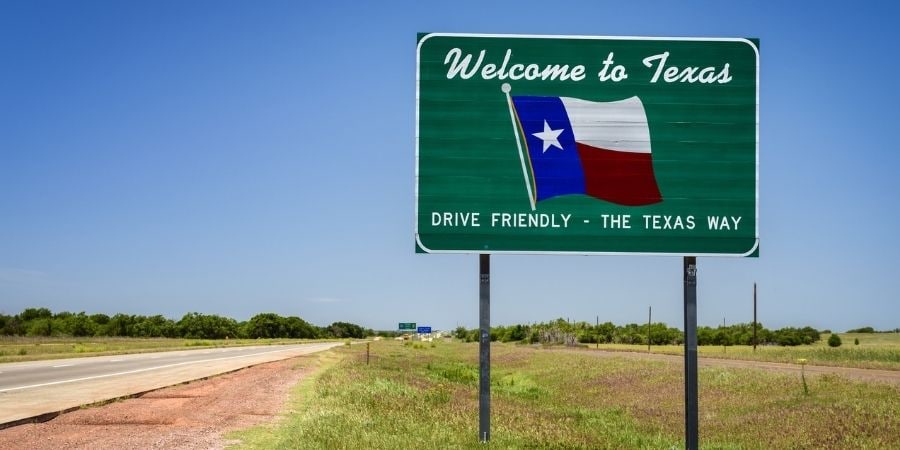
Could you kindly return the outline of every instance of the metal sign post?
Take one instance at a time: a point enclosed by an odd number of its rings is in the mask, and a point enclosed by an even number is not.
[[[479,352],[479,435],[482,442],[488,442],[490,438],[490,254],[480,254],[479,259],[480,287],[479,292],[480,302],[479,315],[480,329]]]
[[[687,450],[695,450],[699,449],[698,416],[698,367],[697,344],[697,279],[696,256],[684,257],[684,303],[685,351],[684,355],[685,379],[685,438]]]

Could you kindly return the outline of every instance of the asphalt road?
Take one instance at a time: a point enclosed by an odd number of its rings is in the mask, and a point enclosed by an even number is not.
[[[342,344],[337,342],[189,350],[98,357],[92,357],[0,364],[0,426],[42,416],[52,416],[60,412],[83,405],[140,393],[166,386],[206,377],[261,363],[298,356],[328,349]]]

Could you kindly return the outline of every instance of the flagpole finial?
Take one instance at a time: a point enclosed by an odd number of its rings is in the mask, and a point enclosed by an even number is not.
[[[511,91],[511,85],[508,83],[504,83],[501,85],[501,89],[503,93],[509,94]]]

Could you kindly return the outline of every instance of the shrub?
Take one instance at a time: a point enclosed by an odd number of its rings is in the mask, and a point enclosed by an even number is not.
[[[854,345],[859,345],[859,340],[860,339],[856,338],[854,340]]]
[[[828,345],[831,347],[837,347],[841,346],[842,343],[840,337],[836,334],[832,334],[828,339]]]

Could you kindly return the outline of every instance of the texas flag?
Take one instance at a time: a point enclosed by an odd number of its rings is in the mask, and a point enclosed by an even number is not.
[[[641,100],[637,97],[611,102],[597,102],[567,97],[511,96],[517,126],[526,144],[534,202],[568,194],[584,194],[618,204],[632,206],[654,204],[662,200],[655,177],[651,155],[651,141],[646,114]]]

